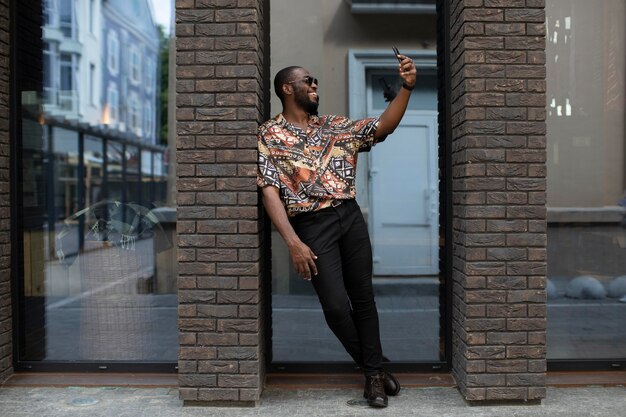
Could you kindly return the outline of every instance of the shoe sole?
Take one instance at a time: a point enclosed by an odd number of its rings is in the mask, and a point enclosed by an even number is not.
[[[368,401],[368,405],[371,407],[380,408],[384,408],[388,406],[388,404],[382,403],[372,402]]]

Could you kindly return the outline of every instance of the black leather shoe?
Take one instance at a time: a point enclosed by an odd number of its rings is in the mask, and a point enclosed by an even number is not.
[[[400,392],[401,388],[400,384],[396,378],[390,373],[386,371],[380,371],[383,377],[384,387],[385,393],[390,396],[396,396]]]
[[[388,396],[397,396],[401,389],[401,386],[399,382],[392,374],[388,372],[383,370],[381,374],[383,378],[383,384],[385,392]],[[368,393],[364,392],[364,398],[367,398],[367,394]]]
[[[385,393],[384,382],[384,377],[382,373],[379,373],[373,376],[367,376],[366,378],[364,396],[367,400],[368,404],[372,407],[382,408],[387,407],[388,403],[388,399]]]

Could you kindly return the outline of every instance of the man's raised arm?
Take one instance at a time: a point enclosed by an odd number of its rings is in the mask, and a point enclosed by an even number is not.
[[[378,127],[374,136],[376,139],[391,134],[399,124],[406,110],[412,90],[416,82],[416,67],[411,59],[403,55],[399,55],[402,61],[399,65],[399,71],[400,75],[403,80],[403,86],[400,90],[395,98],[389,104],[380,117]]]

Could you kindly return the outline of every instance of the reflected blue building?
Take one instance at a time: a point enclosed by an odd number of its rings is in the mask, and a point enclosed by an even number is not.
[[[46,116],[98,126],[105,125],[111,130],[125,134],[129,138],[152,144],[156,144],[158,114],[159,34],[148,0],[44,0],[42,38],[44,43],[43,54],[43,91],[42,97],[43,111]]]
[[[159,35],[147,0],[128,1],[124,0],[105,0],[102,4],[102,35],[101,39],[103,55],[102,87],[105,121],[111,128],[133,133],[143,141],[156,142],[158,56],[159,50]]]

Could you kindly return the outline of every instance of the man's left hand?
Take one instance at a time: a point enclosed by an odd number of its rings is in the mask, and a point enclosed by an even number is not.
[[[416,75],[417,73],[415,65],[412,60],[408,57],[400,54],[399,56],[402,60],[399,64],[399,73],[404,82],[409,86],[412,87],[416,84]]]

